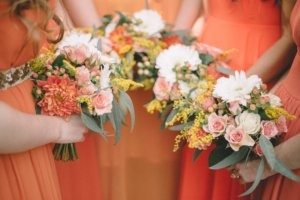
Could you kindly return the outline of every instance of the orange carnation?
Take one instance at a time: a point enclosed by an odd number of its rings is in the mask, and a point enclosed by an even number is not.
[[[64,118],[68,118],[70,116],[74,113],[79,113],[80,110],[76,101],[77,95],[77,90],[76,83],[67,77],[51,76],[45,81],[37,81],[37,85],[42,88],[44,95],[41,101],[38,102],[38,104],[41,108],[41,113],[46,115],[55,116],[59,116]]]

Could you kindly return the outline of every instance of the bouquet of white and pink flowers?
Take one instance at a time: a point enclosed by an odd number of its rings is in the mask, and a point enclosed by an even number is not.
[[[119,12],[114,16],[108,15],[103,17],[102,20],[104,25],[99,29],[103,32],[104,37],[109,40],[113,51],[115,51],[120,56],[123,69],[123,73],[126,78],[129,78],[145,85],[145,89],[151,89],[157,77],[157,70],[155,67],[155,62],[156,58],[161,51],[169,46],[169,45],[177,43],[182,43],[182,40],[176,35],[170,32],[169,28],[163,20],[159,13],[153,10],[141,10],[132,14],[132,16]]]
[[[172,126],[177,123],[184,121],[192,114],[194,110],[190,103],[192,102],[196,102],[200,95],[207,95],[209,91],[213,88],[215,80],[222,75],[217,71],[217,67],[220,65],[224,66],[226,64],[221,62],[225,57],[223,51],[204,44],[195,43],[192,46],[188,46],[179,44],[173,45],[159,54],[156,60],[156,67],[158,70],[158,77],[154,85],[153,90],[155,97],[153,100],[146,105],[147,111],[151,113],[157,111],[162,114],[164,123],[163,126]],[[194,106],[198,106],[197,102]]]
[[[124,121],[125,113],[130,111],[133,127],[134,119],[134,112],[133,105],[130,98],[126,93],[127,89],[132,86],[136,87],[141,86],[132,81],[121,78],[114,72],[114,58],[110,58],[103,54],[96,48],[98,42],[88,33],[73,32],[66,35],[62,41],[51,50],[47,50],[46,52],[30,62],[33,73],[32,78],[35,84],[33,92],[36,102],[37,109],[41,114],[62,117],[66,119],[73,114],[80,114],[83,122],[91,130],[98,133],[104,137],[107,136],[102,126],[108,120],[112,123],[116,132],[115,139],[116,143],[120,138],[120,127]],[[78,159],[74,144],[56,144],[53,150],[56,159],[65,161]]]
[[[287,128],[286,121],[295,118],[283,109],[279,97],[268,93],[266,87],[258,76],[254,75],[247,77],[244,72],[236,72],[228,77],[222,77],[218,79],[212,87],[193,101],[187,102],[181,105],[189,105],[193,110],[187,117],[174,127],[170,129],[180,130],[180,134],[177,136],[175,148],[178,149],[180,141],[185,140],[188,144],[189,148],[195,149],[194,160],[199,156],[202,150],[206,150],[210,146],[214,147],[209,157],[209,165],[211,169],[219,169],[229,167],[240,162],[246,162],[250,159],[260,159],[261,162],[256,179],[251,188],[242,195],[250,194],[255,188],[259,182],[263,173],[265,162],[274,170],[296,181],[300,181],[300,178],[295,175],[278,160],[276,158],[273,147],[279,140],[282,134],[287,132]],[[185,109],[178,105],[176,112],[167,123],[173,120],[178,121],[175,115]]]

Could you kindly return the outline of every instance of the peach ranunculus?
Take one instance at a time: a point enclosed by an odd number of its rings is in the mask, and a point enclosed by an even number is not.
[[[44,92],[44,95],[41,101],[38,102],[38,104],[41,108],[41,113],[46,115],[55,116],[59,116],[64,118],[68,118],[70,116],[74,113],[79,113],[80,111],[76,100],[77,96],[77,90],[76,83],[67,77],[51,76],[45,81],[38,81],[37,83],[39,87],[41,87]]]
[[[96,115],[102,115],[106,113],[110,113],[112,109],[113,95],[112,90],[110,89],[104,89],[106,90],[101,90],[98,94],[92,97],[91,101],[92,105],[94,107]]]
[[[264,121],[264,119],[261,123],[261,134],[268,138],[269,139],[274,137],[279,133],[275,123],[274,121]]]
[[[215,113],[212,113],[208,116],[208,120],[207,125],[203,126],[203,129],[207,132],[211,133],[213,137],[217,137],[224,132],[227,126],[227,121],[228,117],[226,116],[219,116]]]
[[[84,85],[90,83],[90,73],[89,69],[84,66],[80,66],[82,67],[77,67],[76,69],[76,73],[75,77],[79,86]]]
[[[241,146],[254,146],[255,142],[243,129],[241,126],[237,127],[232,126],[234,125],[230,125],[226,128],[226,132],[224,136],[227,141],[228,141],[230,146],[234,151],[238,151]]]
[[[156,99],[161,100],[169,100],[170,96],[171,88],[172,90],[172,86],[168,81],[167,82],[165,78],[159,77],[156,81],[153,88],[153,91],[156,97]]]

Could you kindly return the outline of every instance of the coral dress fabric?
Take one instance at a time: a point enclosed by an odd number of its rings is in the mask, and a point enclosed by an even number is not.
[[[79,159],[74,161],[69,161],[65,162],[61,161],[55,161],[58,176],[63,200],[87,200],[85,199],[94,200],[99,200],[103,199],[102,194],[100,174],[100,168],[98,160],[97,155],[96,141],[103,139],[98,135],[94,133],[93,134],[85,136],[85,141],[78,143],[76,143],[76,147]]]
[[[0,157],[0,199],[6,200],[25,199],[30,199],[34,200],[43,199],[50,199],[57,200],[61,199],[60,191],[53,158],[51,151],[51,147],[45,145],[25,152],[7,155],[1,154]],[[24,25],[15,17],[8,14],[7,11],[9,7],[8,1],[0,1],[0,42],[1,46],[0,51],[0,71],[6,70],[15,66],[21,65],[33,58],[33,46],[30,42],[25,44],[27,31]],[[0,100],[21,111],[27,113],[34,114],[35,112],[34,100],[31,93],[33,84],[29,79],[13,87],[11,87],[5,90],[0,90]],[[36,18],[36,14],[31,11],[27,11],[25,16]],[[42,129],[40,134],[43,134]]]
[[[281,85],[275,93],[280,97],[285,108],[288,112],[296,116],[296,120],[290,121],[288,125],[288,132],[285,136],[284,140],[286,140],[300,133],[300,121],[299,117],[300,113],[300,92],[298,87],[297,87],[300,83],[300,24],[300,1],[298,0],[293,10],[291,17],[291,24],[293,36],[295,42],[298,50],[296,56],[294,60],[291,68],[287,76],[284,80]],[[300,196],[300,182],[295,182],[281,175],[274,175],[266,180],[264,184],[266,187],[262,189],[263,193],[259,199],[268,200],[282,200],[286,199],[293,200],[298,200]],[[300,177],[300,169],[294,170],[294,174],[295,172]]]
[[[147,0],[132,0],[128,1],[120,0],[94,0],[94,2],[100,15],[110,14],[114,14],[115,11],[121,11],[126,13],[131,14],[135,12],[146,8],[146,2]],[[160,13],[164,20],[169,23],[173,24],[176,18],[178,10],[179,10],[181,0],[148,0],[149,7],[151,9],[155,10]]]
[[[236,50],[231,55],[231,60],[228,64],[235,70],[246,70],[251,67],[263,52],[268,48],[279,38],[281,33],[280,28],[280,8],[274,4],[274,0],[261,1],[263,0],[241,0],[237,1],[227,0],[208,0],[208,12],[202,35],[199,38],[200,41],[219,48],[226,50],[233,48]],[[229,171],[227,169],[215,171],[208,169],[208,158],[210,150],[203,151],[196,162],[192,162],[193,150],[185,148],[183,156],[179,195],[179,199],[184,200],[199,200],[203,199],[218,200],[244,199],[237,196],[245,190],[245,186],[238,183],[238,181],[231,179]]]
[[[177,198],[177,194],[179,183],[180,152],[176,153],[172,152],[175,135],[174,132],[159,130],[162,122],[157,115],[148,113],[144,107],[152,98],[152,91],[146,91],[139,89],[130,93],[135,109],[135,127],[131,132],[130,127],[130,119],[127,120],[127,127],[122,128],[121,139],[118,144],[114,145],[113,129],[107,125],[106,130],[110,136],[108,143],[102,140],[98,140],[98,146],[99,160],[102,183],[101,183],[103,199],[108,200],[154,200],[158,199],[163,200],[173,200]],[[116,0],[94,0],[97,6],[100,15],[111,14],[118,10],[130,14],[145,8],[145,1],[139,0],[124,1]],[[158,11],[163,17],[165,21],[174,22],[176,13],[179,8],[180,0],[149,0],[149,7]]]

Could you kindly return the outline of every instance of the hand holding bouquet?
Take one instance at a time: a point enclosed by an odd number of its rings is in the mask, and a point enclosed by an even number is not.
[[[268,94],[266,87],[258,76],[253,75],[247,78],[244,72],[236,72],[228,77],[222,77],[217,80],[212,90],[208,90],[206,96],[199,96],[200,101],[193,101],[189,103],[193,111],[188,114],[183,124],[176,126],[180,131],[176,141],[176,150],[179,146],[179,142],[185,140],[190,148],[196,149],[195,154],[195,159],[204,150],[211,146],[214,148],[209,157],[209,164],[211,169],[219,169],[231,166],[239,162],[246,162],[250,159],[260,159],[261,162],[256,179],[251,188],[242,195],[250,194],[258,184],[263,174],[265,162],[269,165],[271,169],[288,177],[299,182],[300,178],[295,175],[276,158],[273,147],[278,141],[283,133],[287,132],[286,121],[295,118],[283,109],[279,98],[272,94]],[[178,106],[177,111],[183,110],[182,106]]]
[[[55,47],[53,51],[49,50],[35,59],[30,63],[33,71],[33,79],[36,85],[33,89],[33,93],[37,103],[37,108],[41,114],[55,116],[59,116],[67,119],[74,114],[81,114],[82,122],[91,130],[98,133],[104,137],[107,136],[102,125],[110,119],[116,132],[116,137],[115,141],[118,142],[120,135],[120,127],[123,123],[126,112],[129,111],[132,119],[132,123],[134,123],[134,112],[132,103],[130,97],[124,92],[131,86],[139,86],[135,82],[117,77],[113,70],[114,59],[106,59],[96,47],[98,42],[89,34],[79,33],[73,32],[68,35]],[[56,144],[53,150],[56,159],[65,161],[78,159],[74,144]]]

